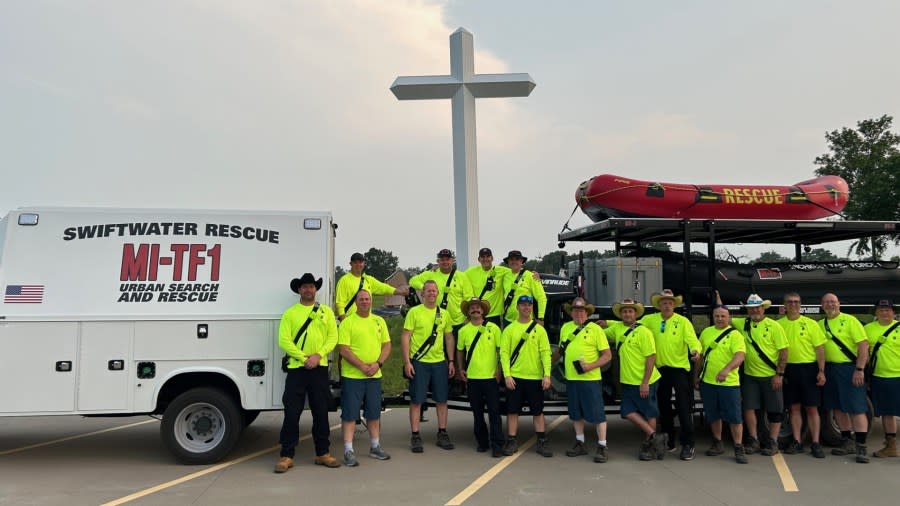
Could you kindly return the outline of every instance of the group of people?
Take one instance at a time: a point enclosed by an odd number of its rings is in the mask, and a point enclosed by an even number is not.
[[[532,417],[538,455],[552,457],[543,413],[544,391],[550,388],[551,367],[558,361],[565,372],[569,416],[575,431],[574,445],[564,453],[570,457],[588,455],[584,422],[596,425],[597,445],[591,460],[600,463],[608,461],[606,416],[602,392],[602,370],[612,359],[615,348],[622,394],[621,415],[645,433],[637,456],[642,460],[663,459],[666,453],[677,450],[674,418],[679,420],[680,459],[691,460],[695,454],[693,415],[694,388],[699,388],[714,440],[706,455],[723,455],[723,422],[729,423],[736,462],[747,463],[747,454],[773,455],[779,451],[777,438],[787,405],[794,437],[784,453],[803,452],[800,434],[804,409],[812,441],[811,454],[821,459],[819,406],[833,410],[841,431],[841,445],[831,451],[836,455],[855,455],[856,462],[868,462],[865,367],[869,366],[876,416],[882,416],[887,440],[877,457],[897,457],[895,416],[900,415],[900,336],[893,303],[882,300],[875,305],[876,320],[864,327],[855,317],[841,313],[838,297],[829,293],[821,298],[826,317],[817,322],[800,314],[800,295],[785,294],[785,317],[775,321],[764,315],[770,302],[752,294],[744,304],[748,317],[732,319],[722,302],[713,310],[713,324],[698,336],[690,320],[674,311],[683,301],[668,289],[653,295],[649,303],[659,311],[645,316],[643,304],[626,298],[611,308],[618,321],[590,320],[596,308],[579,296],[563,307],[572,319],[561,328],[558,348],[552,349],[542,322],[547,300],[538,275],[524,269],[525,257],[518,251],[510,251],[502,265],[494,265],[491,249],[481,248],[478,265],[458,273],[451,250],[438,251],[438,267],[413,277],[408,284],[419,291],[422,303],[406,313],[401,340],[404,376],[409,382],[410,451],[421,454],[425,448],[420,430],[421,410],[429,391],[437,412],[436,446],[451,451],[455,446],[447,432],[449,380],[455,376],[464,381],[473,414],[477,450],[499,458],[518,452],[518,417],[524,406]],[[382,461],[391,458],[380,445],[381,370],[392,349],[386,322],[372,311],[372,295],[407,294],[408,287],[394,288],[364,273],[365,257],[357,252],[351,258],[351,271],[340,279],[336,288],[336,313],[314,299],[323,282],[308,272],[289,284],[301,300],[283,313],[278,342],[287,355],[280,457],[274,469],[280,474],[291,468],[299,438],[299,418],[307,398],[313,417],[312,433],[318,466],[339,467],[342,463],[329,453],[327,355],[337,346],[342,380],[341,410],[344,466],[358,466],[352,438],[361,408],[370,434],[369,456]],[[757,434],[756,412],[764,410],[769,422],[769,434]],[[506,390],[507,429],[503,431],[500,403],[501,384]]]

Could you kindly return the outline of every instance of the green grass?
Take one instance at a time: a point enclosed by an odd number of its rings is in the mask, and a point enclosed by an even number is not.
[[[392,341],[392,350],[390,355],[382,368],[382,386],[383,394],[387,396],[398,394],[407,389],[407,380],[403,378],[402,371],[403,365],[402,352],[400,340],[402,332],[404,318],[401,316],[386,318],[386,321]]]

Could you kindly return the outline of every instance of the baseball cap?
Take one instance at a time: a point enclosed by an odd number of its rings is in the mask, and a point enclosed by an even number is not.
[[[493,256],[492,251],[490,248],[481,248],[479,251],[478,256],[481,257],[489,256]]]
[[[444,257],[455,258],[455,256],[453,252],[449,249],[445,249],[440,250],[437,254],[438,259],[439,258]]]
[[[526,303],[534,304],[534,299],[532,296],[528,295],[522,295],[517,299],[517,304]]]
[[[351,262],[358,261],[366,261],[365,257],[362,253],[356,252],[351,255],[350,260]]]
[[[889,308],[893,309],[895,307],[890,299],[879,299],[874,305],[875,308]]]

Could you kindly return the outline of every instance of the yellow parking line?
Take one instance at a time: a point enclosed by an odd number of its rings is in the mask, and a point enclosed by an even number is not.
[[[778,453],[773,456],[773,462],[781,480],[785,492],[798,492],[799,490],[797,485],[792,475],[782,454]]]
[[[59,443],[82,438],[133,427],[155,422],[159,420],[154,419],[134,423],[85,433],[36,444],[26,446],[9,450],[0,451],[0,456],[16,453],[32,449]]]
[[[479,490],[529,449],[536,441],[536,436],[533,436],[519,448],[518,452],[510,456],[504,458],[474,481],[467,487],[447,502],[445,506],[459,506]],[[550,432],[563,421],[568,420],[568,416],[561,416],[555,420],[546,428],[546,432]]]
[[[189,474],[185,476],[151,487],[103,504],[100,506],[115,506],[127,503],[132,501],[172,487],[180,484],[226,468],[252,459],[280,448],[280,445],[275,445],[227,462],[215,465],[204,470]],[[312,434],[307,434],[299,439],[301,442],[311,438]],[[338,424],[328,428],[332,431],[342,426]]]

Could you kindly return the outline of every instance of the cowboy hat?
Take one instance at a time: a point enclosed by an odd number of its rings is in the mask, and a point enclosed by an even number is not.
[[[744,305],[745,308],[757,307],[761,306],[764,310],[772,305],[771,300],[764,300],[757,294],[750,294],[750,295]]]
[[[565,303],[563,306],[564,311],[571,316],[572,310],[577,309],[584,309],[589,317],[591,315],[595,312],[595,306],[591,304],[587,303],[585,299],[581,297],[577,297],[570,303]]]
[[[652,306],[657,309],[660,309],[659,302],[666,299],[673,300],[675,306],[677,307],[681,305],[683,300],[682,296],[675,296],[671,289],[665,289],[661,292],[652,294],[650,300]]]
[[[299,294],[300,287],[304,284],[314,284],[317,291],[320,289],[323,283],[322,277],[316,280],[311,273],[305,273],[299,278],[293,278],[290,283],[290,287],[292,291]]]
[[[472,298],[462,302],[461,305],[461,310],[464,315],[468,315],[470,307],[474,304],[481,306],[482,312],[486,316],[490,310],[490,303],[485,300],[477,298]]]
[[[612,312],[617,318],[621,319],[621,315],[620,313],[623,308],[633,308],[635,311],[635,318],[639,318],[643,315],[645,310],[644,305],[635,301],[631,299],[626,298],[620,303],[615,303],[612,307]]]

